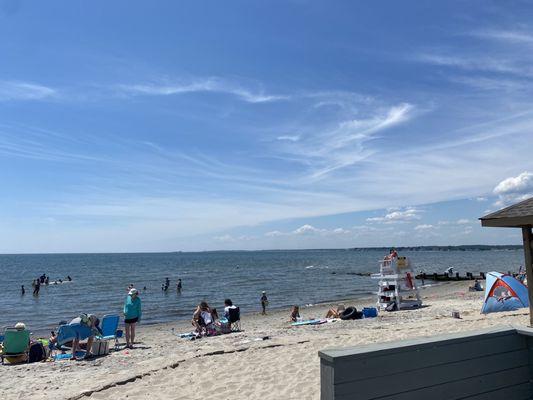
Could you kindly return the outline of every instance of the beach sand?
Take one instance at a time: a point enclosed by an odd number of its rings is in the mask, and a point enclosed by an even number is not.
[[[528,325],[528,309],[512,312],[485,315],[480,314],[483,292],[468,292],[469,282],[456,282],[421,289],[425,307],[418,310],[382,313],[376,318],[351,321],[338,321],[316,326],[291,327],[288,321],[289,310],[273,311],[264,316],[258,314],[242,315],[243,332],[191,341],[178,338],[175,334],[191,331],[190,323],[138,326],[137,348],[131,350],[121,350],[91,361],[62,361],[0,367],[0,399],[110,399],[202,399],[206,398],[231,399],[319,399],[320,380],[318,351],[326,348],[352,346],[446,333],[472,330],[495,325]],[[332,304],[323,304],[300,309],[303,318],[323,317]],[[375,298],[362,300],[344,301],[345,305],[354,305],[359,309],[365,306],[373,306]],[[451,318],[452,311],[459,311],[462,319]]]

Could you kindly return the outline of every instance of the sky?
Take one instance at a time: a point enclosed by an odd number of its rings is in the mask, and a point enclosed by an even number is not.
[[[521,243],[517,230],[481,228],[477,218],[533,194],[533,3],[529,1],[381,1],[377,2],[329,1],[157,1],[0,1],[0,253],[63,252],[189,251],[230,249],[341,248],[347,247]]]

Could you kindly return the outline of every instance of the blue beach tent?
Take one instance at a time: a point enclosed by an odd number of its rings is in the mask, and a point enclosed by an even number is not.
[[[485,296],[482,308],[481,313],[485,314],[495,312],[508,311],[512,311],[529,306],[528,295],[528,288],[522,283],[510,275],[496,272],[489,272],[486,276],[486,281]]]

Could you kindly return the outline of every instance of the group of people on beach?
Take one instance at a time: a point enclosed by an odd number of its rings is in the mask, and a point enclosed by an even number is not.
[[[195,333],[199,336],[211,336],[231,332],[232,326],[235,323],[240,320],[240,312],[239,308],[233,304],[232,300],[228,298],[224,300],[224,313],[222,318],[220,318],[216,308],[211,308],[206,301],[201,301],[193,313],[193,317],[191,322],[195,329]]]
[[[71,351],[72,355],[70,359],[75,360],[77,359],[76,353],[80,347],[80,341],[87,340],[85,347],[86,349],[83,359],[90,359],[94,357],[92,353],[92,347],[95,337],[104,335],[100,326],[100,320],[95,314],[79,314],[81,315],[71,320],[68,324],[75,333],[76,337],[72,342]],[[125,326],[125,330],[126,348],[133,349],[136,332],[136,324],[141,321],[142,313],[141,301],[138,290],[131,284],[127,287],[127,294],[123,308],[123,315]],[[58,337],[54,331],[48,341],[53,345],[57,345]]]

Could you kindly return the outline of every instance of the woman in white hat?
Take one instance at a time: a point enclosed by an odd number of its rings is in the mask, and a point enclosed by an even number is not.
[[[128,293],[125,303],[124,308],[125,331],[126,341],[126,347],[132,349],[133,347],[135,336],[135,327],[137,322],[140,322],[142,313],[141,312],[141,301],[138,295],[137,289],[131,288]]]

